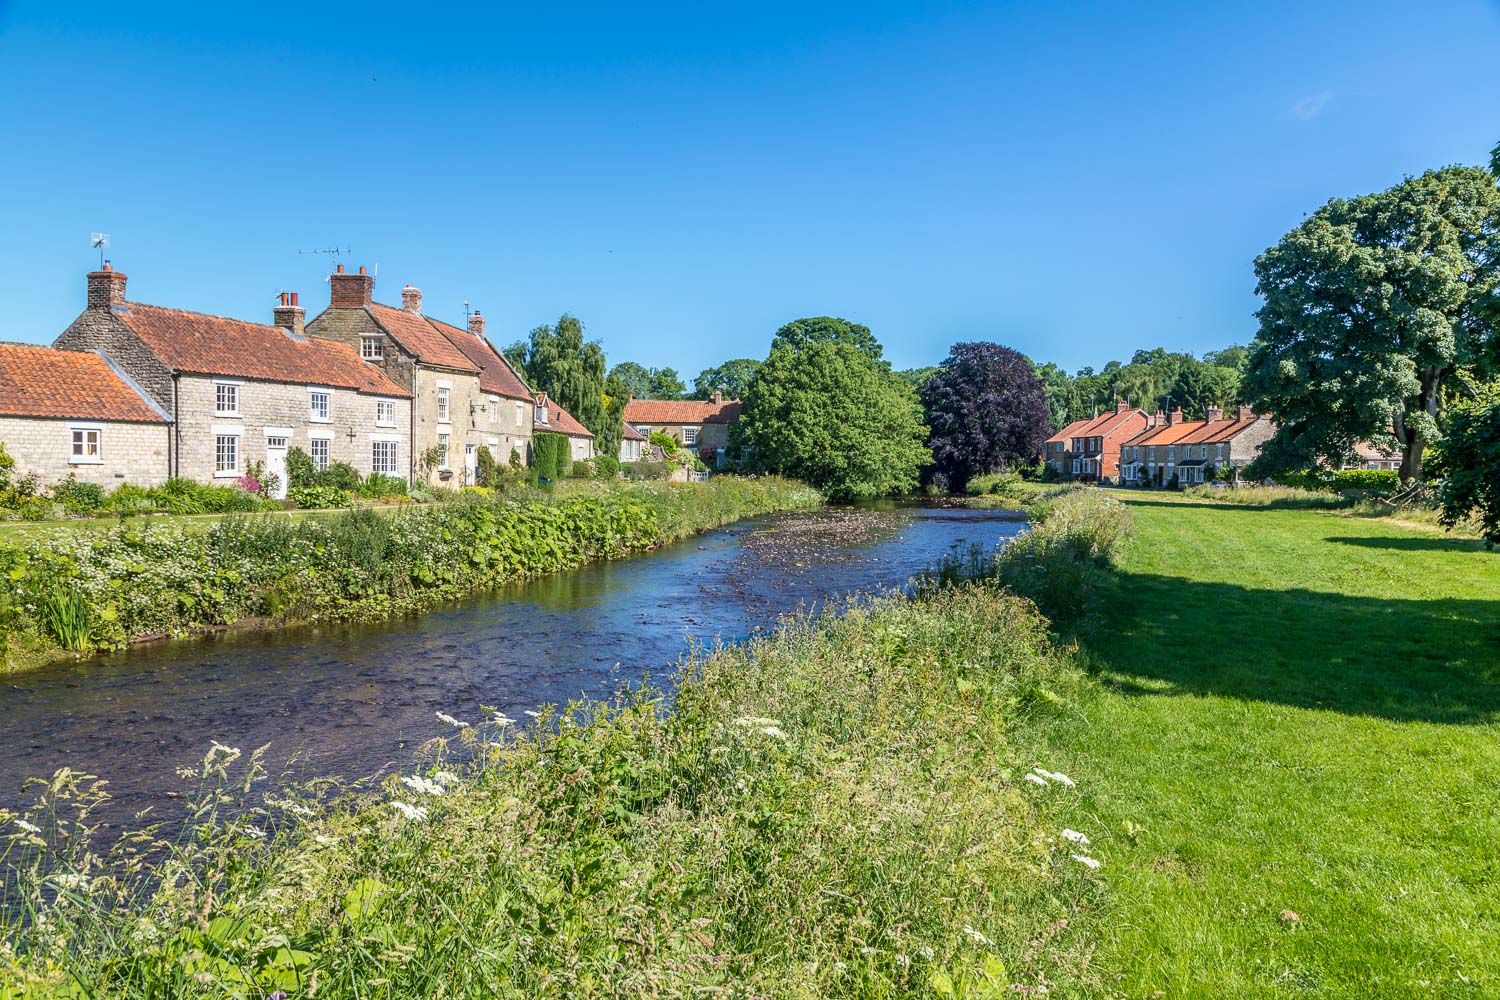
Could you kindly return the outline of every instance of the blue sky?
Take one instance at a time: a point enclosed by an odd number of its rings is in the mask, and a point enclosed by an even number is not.
[[[1253,257],[1329,197],[1379,189],[1433,165],[1484,162],[1500,131],[1500,7],[1495,2],[1186,4],[909,3],[604,6],[494,4],[455,14],[442,5],[74,4],[0,0],[0,260],[0,340],[51,341],[83,307],[90,231],[107,231],[132,299],[268,321],[275,292],[297,289],[314,312],[326,304],[328,259],[297,250],[348,245],[348,264],[380,265],[376,297],[397,304],[402,283],[421,286],[431,315],[461,321],[465,300],[487,313],[492,338],[503,344],[570,310],[617,360],[674,366],[687,378],[729,356],[763,357],[775,328],[798,315],[837,314],[870,325],[898,367],[937,363],[955,340],[992,339],[1075,370],[1155,345],[1201,353],[1254,335]]]

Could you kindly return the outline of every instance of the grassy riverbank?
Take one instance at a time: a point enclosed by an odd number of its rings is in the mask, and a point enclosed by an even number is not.
[[[245,623],[264,624],[336,620],[370,620],[417,610],[519,577],[574,568],[588,561],[645,549],[754,514],[813,506],[822,501],[815,491],[787,480],[719,477],[705,484],[590,485],[557,494],[465,498],[449,503],[376,512],[363,510],[293,520],[276,513],[225,518],[204,527],[146,518],[88,532],[67,528],[0,542],[0,651],[11,670],[46,661],[67,650],[82,654],[148,638]]]
[[[1398,523],[1317,511],[1236,505],[1168,495],[1119,492],[1139,529],[1101,600],[1101,628],[1085,643],[1103,684],[1078,717],[1051,727],[1051,743],[1092,777],[1082,799],[1103,831],[1100,850],[1109,858],[1109,901],[1087,932],[1101,944],[1096,959],[1127,997],[1472,997],[1500,995],[1500,876],[1494,846],[1500,835],[1500,765],[1500,558],[1475,541]]]

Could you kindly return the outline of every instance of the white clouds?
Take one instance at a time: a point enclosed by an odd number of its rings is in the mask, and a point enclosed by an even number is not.
[[[1294,103],[1290,109],[1290,113],[1293,118],[1303,121],[1311,121],[1321,116],[1326,107],[1334,96],[1331,91],[1324,91],[1319,93],[1303,97]]]

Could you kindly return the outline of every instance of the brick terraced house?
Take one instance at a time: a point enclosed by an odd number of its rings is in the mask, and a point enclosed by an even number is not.
[[[1208,408],[1206,420],[1186,420],[1180,407],[1165,417],[1159,412],[1152,418],[1150,427],[1123,444],[1121,482],[1126,485],[1166,486],[1175,481],[1184,486],[1213,481],[1222,469],[1233,469],[1235,476],[1258,455],[1262,445],[1274,434],[1275,424],[1268,418],[1254,414],[1249,406],[1240,406],[1233,418],[1227,418],[1220,408]]]
[[[0,344],[0,440],[15,463],[17,474],[37,473],[47,485],[70,477],[109,488],[124,482],[146,486],[158,485],[168,477],[172,426],[168,412],[146,394],[124,371],[102,353],[64,351],[36,345]]]
[[[330,277],[330,306],[306,325],[309,335],[345,344],[370,366],[410,393],[413,398],[409,431],[413,444],[410,462],[413,478],[419,478],[423,455],[433,451],[438,459],[428,478],[433,481],[467,485],[475,483],[479,448],[488,448],[498,463],[507,463],[513,449],[523,463],[529,464],[535,402],[528,386],[506,359],[485,339],[485,319],[478,311],[470,315],[464,329],[422,315],[422,292],[408,284],[402,291],[402,307],[398,309],[373,301],[374,277],[363,267],[351,274],[340,265]]]
[[[126,297],[126,276],[107,265],[88,275],[88,307],[58,338],[54,346],[67,351],[98,351],[123,371],[172,419],[169,474],[209,482],[237,479],[255,462],[277,476],[282,496],[286,488],[285,458],[290,447],[302,448],[321,467],[345,461],[365,476],[373,470],[406,479],[410,465],[411,393],[359,358],[349,346],[306,336],[303,311],[294,295],[284,295],[270,325],[129,301]]]
[[[1073,422],[1048,439],[1044,448],[1044,458],[1059,474],[1073,477],[1086,482],[1116,482],[1120,475],[1121,445],[1148,427],[1149,417],[1143,410],[1133,408],[1125,401],[1118,401],[1113,411],[1096,417]]]
[[[719,467],[724,464],[729,441],[729,426],[739,419],[741,404],[736,400],[725,400],[716,392],[710,401],[633,399],[626,404],[623,416],[627,424],[633,425],[646,439],[655,431],[665,432],[683,445],[694,449],[707,466]]]

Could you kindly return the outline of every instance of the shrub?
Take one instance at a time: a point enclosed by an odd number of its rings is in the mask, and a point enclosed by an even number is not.
[[[106,498],[104,488],[97,483],[81,482],[72,475],[52,487],[52,497],[70,514],[83,516],[97,513],[104,508]]]
[[[1399,472],[1392,470],[1351,469],[1338,471],[1333,476],[1333,488],[1338,491],[1360,491],[1373,496],[1389,496],[1397,492],[1401,485]]]
[[[575,478],[594,478],[597,473],[597,467],[593,459],[580,459],[573,462],[570,471],[570,475]]]
[[[309,454],[299,447],[293,447],[288,450],[286,461],[286,469],[289,489],[294,488],[303,488],[318,484],[318,473]]]
[[[317,485],[319,486],[295,487],[288,490],[288,499],[302,509],[326,509],[347,508],[351,506],[352,500],[348,491],[331,486]]]
[[[667,456],[675,456],[679,449],[679,443],[676,438],[666,432],[657,430],[650,433],[647,443],[652,446],[660,447]]]
[[[534,434],[532,443],[534,459],[532,469],[532,481],[536,483],[544,479],[554,481],[560,478],[567,462],[570,443],[566,435],[554,432],[541,432]]]
[[[596,473],[600,478],[613,479],[618,477],[620,466],[618,457],[610,455],[600,455],[595,457],[594,461]]]
[[[499,466],[489,448],[481,446],[477,452],[476,477],[478,485],[486,487],[492,487],[498,474]]]
[[[123,515],[153,512],[159,509],[148,488],[130,484],[122,484],[110,493],[104,503],[105,510]]]
[[[372,471],[359,485],[357,492],[362,498],[379,500],[406,495],[408,485],[405,480],[398,477]],[[480,449],[481,454],[487,453],[485,449]]]
[[[628,479],[645,480],[664,480],[669,478],[677,468],[674,464],[665,462],[654,462],[637,461],[621,463],[621,468]]]
[[[356,469],[347,462],[333,462],[318,475],[317,485],[333,487],[353,493],[358,491],[362,483],[362,478]]]

